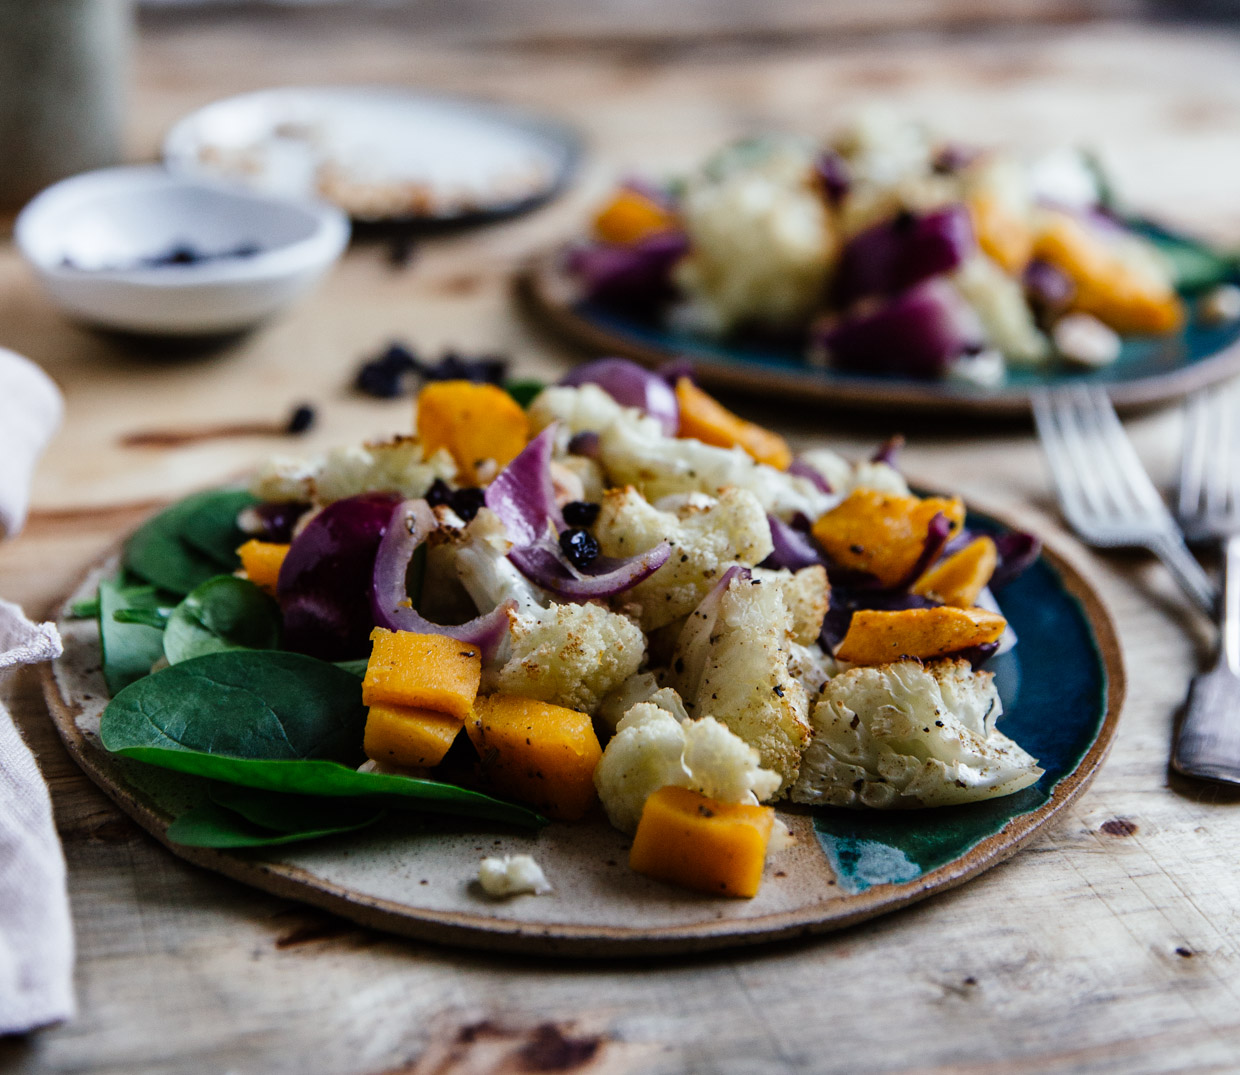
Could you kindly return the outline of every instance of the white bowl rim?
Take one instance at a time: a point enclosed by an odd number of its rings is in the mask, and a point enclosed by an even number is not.
[[[117,166],[81,173],[58,182],[39,193],[21,210],[14,224],[14,239],[24,258],[46,278],[64,282],[106,281],[154,290],[182,290],[283,278],[332,264],[348,245],[351,227],[345,212],[325,202],[293,199],[251,191],[237,185],[174,172],[159,164]],[[100,194],[172,188],[205,190],[224,198],[298,212],[311,221],[315,229],[305,238],[261,250],[247,257],[213,259],[196,264],[84,270],[50,261],[34,249],[32,236],[44,216],[57,211],[58,203],[93,187]]]

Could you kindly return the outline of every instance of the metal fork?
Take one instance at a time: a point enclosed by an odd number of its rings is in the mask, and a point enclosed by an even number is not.
[[[1238,416],[1235,386],[1200,393],[1189,399],[1185,414],[1186,427],[1177,512],[1188,540],[1219,541],[1223,544],[1223,598],[1218,612],[1219,651],[1213,668],[1194,678],[1172,753],[1172,767],[1187,775],[1240,784],[1240,461],[1235,453],[1240,446],[1240,436],[1233,435],[1233,424]]]
[[[1065,518],[1083,540],[1096,547],[1145,547],[1158,556],[1197,605],[1212,616],[1216,605],[1215,587],[1185,545],[1183,534],[1145,471],[1103,388],[1080,385],[1052,390],[1035,389],[1032,396],[1036,424]]]

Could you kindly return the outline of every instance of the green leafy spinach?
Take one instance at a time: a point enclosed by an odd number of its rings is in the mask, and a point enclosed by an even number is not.
[[[209,653],[238,649],[275,649],[279,644],[281,617],[277,603],[254,584],[231,575],[219,575],[198,586],[186,596],[170,615],[164,635],[164,652],[171,665]]]
[[[123,559],[126,568],[148,582],[180,596],[186,595],[196,587],[222,572],[233,570],[240,564],[234,550],[245,541],[245,535],[235,524],[241,510],[256,502],[250,494],[242,490],[210,490],[186,498],[158,514],[133,533],[124,546]]]
[[[403,775],[356,771],[366,718],[357,675],[314,658],[278,651],[232,650],[189,659],[131,684],[112,699],[103,716],[100,733],[105,748],[131,758],[189,774],[261,790],[345,799],[374,799],[391,805],[525,826],[539,826],[545,821],[532,811],[465,788]]]

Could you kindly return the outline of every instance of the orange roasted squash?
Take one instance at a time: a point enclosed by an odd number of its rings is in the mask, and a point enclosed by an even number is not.
[[[481,676],[481,657],[478,648],[445,635],[392,631],[377,627],[371,632],[372,650],[362,684],[363,702],[370,707],[379,704],[424,708],[451,715],[459,722],[470,715],[479,688]]]
[[[941,512],[948,520],[953,534],[963,524],[965,512],[963,502],[958,498],[898,496],[869,489],[857,489],[836,507],[819,518],[812,528],[813,535],[834,562],[841,567],[868,573],[885,586],[896,586],[907,582],[909,574],[915,570],[925,547],[931,519]]]
[[[524,410],[508,393],[494,385],[455,380],[434,382],[426,385],[418,395],[416,417],[417,434],[428,457],[441,447],[452,455],[464,480],[473,483],[479,482],[478,466],[491,459],[500,467],[505,466],[524,448],[529,438],[529,423]]]
[[[979,246],[991,258],[1010,274],[1017,275],[1026,267],[1033,253],[1034,235],[1027,223],[1006,207],[994,193],[985,190],[968,197],[967,206]]]
[[[236,550],[241,562],[241,566],[247,578],[266,592],[274,596],[276,592],[279,573],[285,557],[289,549],[289,544],[275,543],[249,540]]]
[[[630,853],[630,868],[647,876],[718,896],[752,897],[758,892],[774,818],[774,808],[755,805],[722,803],[683,787],[665,786],[647,798]]]
[[[681,378],[676,382],[675,391],[680,411],[678,436],[686,438],[693,438],[711,445],[728,448],[739,446],[757,461],[785,471],[792,461],[791,451],[782,437],[732,413],[699,388],[689,378]]]
[[[619,191],[609,203],[599,212],[594,221],[594,232],[596,237],[605,242],[623,245],[635,244],[653,235],[678,228],[676,217],[670,210],[637,191],[626,188]]]
[[[963,608],[972,608],[997,567],[998,557],[995,543],[987,536],[981,536],[955,552],[927,571],[912,585],[912,593],[924,596],[934,596],[947,605]]]
[[[413,768],[432,767],[439,764],[463,728],[462,721],[451,715],[424,708],[375,704],[370,707],[365,726],[363,749],[367,756],[375,761]]]
[[[482,770],[489,784],[499,792],[527,804],[553,818],[568,821],[582,818],[597,799],[592,775],[602,753],[590,715],[522,696],[499,694],[478,698],[472,718],[465,723],[467,732],[480,757]]]
[[[1007,626],[1003,616],[985,609],[941,607],[895,611],[859,610],[853,614],[849,627],[835,654],[838,659],[860,665],[881,665],[907,657],[928,660],[946,656],[981,645],[998,641]]]
[[[1046,211],[1035,242],[1034,255],[1058,268],[1073,281],[1076,288],[1073,308],[1096,317],[1121,334],[1165,334],[1179,329],[1186,318],[1183,303],[1169,281],[1131,262],[1078,219],[1064,212]]]

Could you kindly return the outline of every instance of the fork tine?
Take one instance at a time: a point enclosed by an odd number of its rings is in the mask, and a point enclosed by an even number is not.
[[[1087,508],[1097,515],[1113,514],[1112,499],[1106,480],[1096,467],[1097,450],[1094,444],[1095,439],[1086,414],[1081,407],[1079,398],[1073,392],[1056,393],[1053,397],[1058,424],[1064,439],[1065,449],[1070,461],[1074,479]]]
[[[1031,394],[1036,424],[1047,461],[1052,473],[1053,482],[1061,508],[1066,518],[1076,527],[1086,514],[1085,498],[1079,480],[1079,469],[1074,465],[1063,427],[1057,398],[1045,389],[1037,389]]]
[[[1189,518],[1203,509],[1201,505],[1209,440],[1206,426],[1209,407],[1207,392],[1198,392],[1189,399],[1184,415],[1185,435],[1178,491],[1178,513],[1181,518]]]
[[[1092,474],[1096,471],[1098,481],[1105,490],[1117,517],[1126,522],[1135,522],[1143,508],[1148,512],[1149,504],[1141,489],[1139,477],[1133,473],[1132,460],[1125,457],[1123,450],[1127,442],[1117,421],[1112,425],[1106,419],[1114,413],[1105,394],[1081,386],[1073,394],[1090,447],[1089,457],[1084,463]]]

